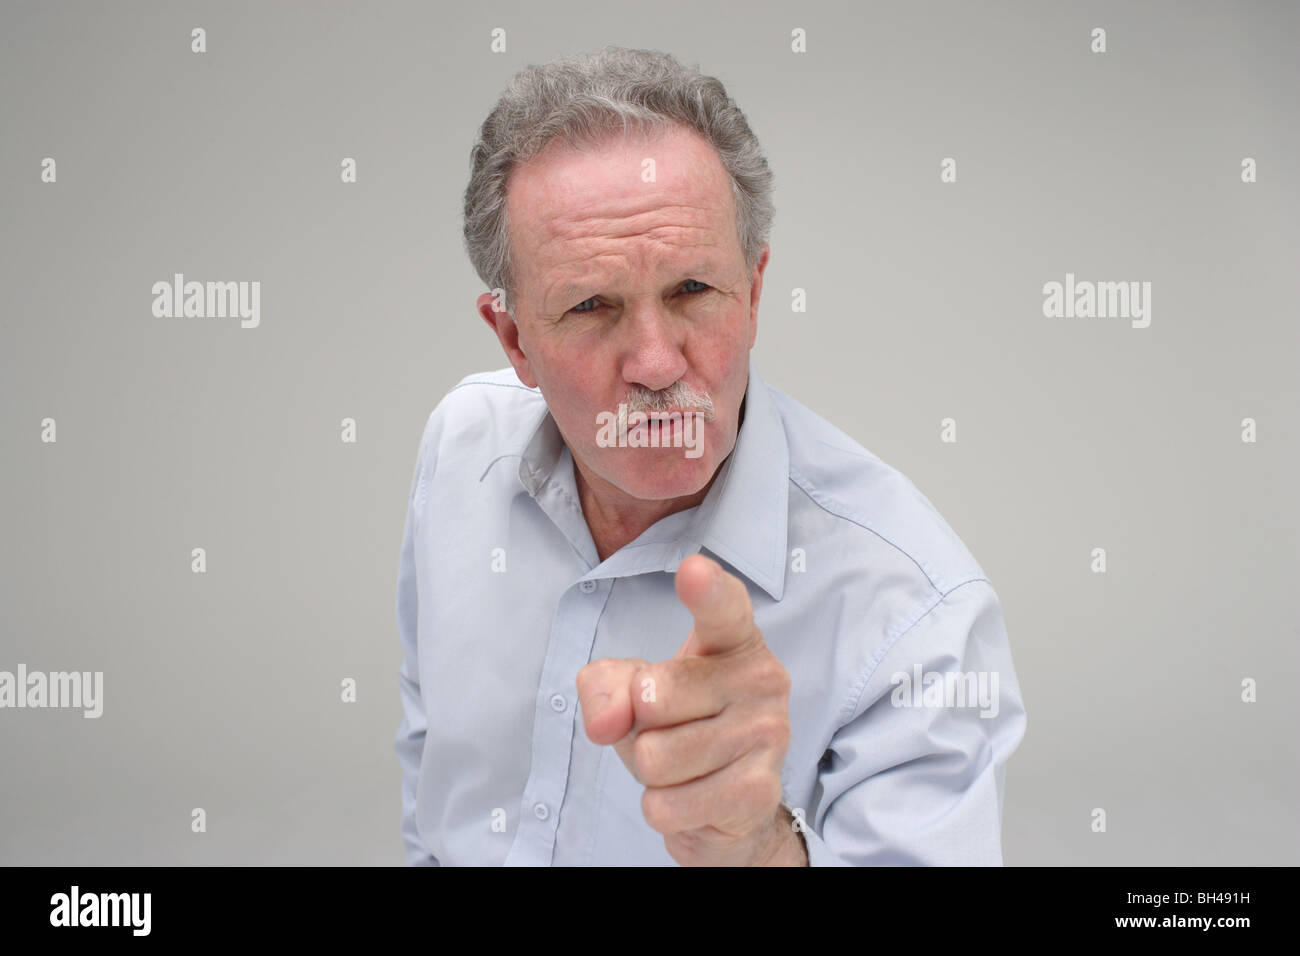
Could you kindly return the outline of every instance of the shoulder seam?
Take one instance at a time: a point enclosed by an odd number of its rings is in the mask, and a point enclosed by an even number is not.
[[[810,500],[828,514],[854,524],[879,538],[913,562],[936,593],[941,593],[939,588],[926,570],[912,554],[893,541],[887,538],[868,524],[854,515],[843,503],[831,498],[813,487],[812,482],[791,463],[790,468],[790,480],[796,484]]]
[[[881,662],[899,641],[913,630],[955,591],[972,583],[983,582],[993,586],[985,576],[971,578],[961,582],[944,592],[908,624],[899,629],[895,635],[886,638],[878,651],[867,664],[860,678],[850,690],[851,699],[846,701],[846,705],[841,721],[841,727],[853,719],[866,687]]]
[[[475,376],[496,374],[488,371],[487,373],[475,373],[451,387],[430,413],[427,419],[418,452],[417,463],[419,474],[415,499],[417,508],[417,516],[422,513],[427,500],[428,468],[427,456],[430,451],[429,430],[444,400],[453,392],[465,386],[474,385],[505,387],[523,390],[535,395],[540,395],[540,390],[526,387],[521,384],[490,381]]]
[[[533,394],[539,394],[539,390],[519,384],[478,380],[471,381],[463,381],[454,386],[449,390],[448,394],[460,388],[472,385],[480,385],[513,388],[523,390]]]

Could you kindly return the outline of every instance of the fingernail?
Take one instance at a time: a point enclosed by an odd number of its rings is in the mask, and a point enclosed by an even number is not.
[[[716,597],[719,593],[722,582],[722,570],[720,566],[715,563],[713,566],[713,577],[712,596]]]

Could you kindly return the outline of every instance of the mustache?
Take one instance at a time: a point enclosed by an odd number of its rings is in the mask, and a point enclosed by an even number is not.
[[[707,391],[702,391],[680,380],[667,389],[657,392],[635,385],[621,404],[625,413],[640,412],[646,413],[679,411],[685,414],[697,412],[702,413],[706,423],[712,422],[716,416],[713,402]]]

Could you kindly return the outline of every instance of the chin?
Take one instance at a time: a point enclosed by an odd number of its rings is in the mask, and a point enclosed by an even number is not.
[[[681,449],[620,449],[624,457],[612,469],[608,479],[628,494],[644,500],[663,500],[686,497],[697,493],[708,483],[716,466],[710,454],[706,453],[697,458],[685,458]]]

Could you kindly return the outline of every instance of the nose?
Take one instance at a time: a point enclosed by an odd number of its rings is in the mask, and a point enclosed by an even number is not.
[[[684,354],[686,331],[684,324],[665,310],[659,302],[649,302],[625,311],[623,318],[625,339],[621,344],[621,369],[624,380],[630,384],[638,384],[654,392],[669,388],[686,373],[689,366]]]

